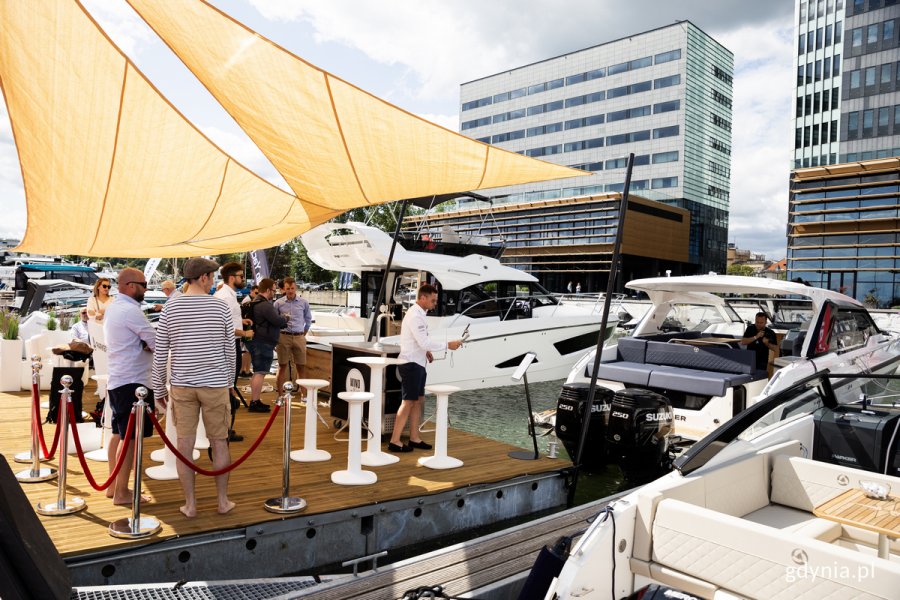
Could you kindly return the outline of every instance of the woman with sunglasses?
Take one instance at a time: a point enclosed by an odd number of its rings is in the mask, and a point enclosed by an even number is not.
[[[106,278],[100,278],[94,283],[93,292],[87,303],[87,309],[89,318],[101,323],[107,306],[113,299],[110,295],[110,280]]]

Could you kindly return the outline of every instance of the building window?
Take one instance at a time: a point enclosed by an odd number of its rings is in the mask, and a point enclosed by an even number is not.
[[[680,74],[676,74],[671,76],[661,78],[654,80],[653,85],[654,89],[658,89],[668,87],[675,86],[680,84]]]
[[[462,111],[465,111],[485,106],[492,104],[492,97],[487,97],[476,100],[467,102],[462,104]]]
[[[879,26],[877,23],[867,26],[867,38],[866,40],[867,44],[873,44],[877,43],[878,39],[878,32]]]
[[[892,64],[885,64],[881,66],[880,78],[880,82],[882,85],[889,84],[891,80]]]
[[[882,107],[878,109],[878,122],[879,132],[880,134],[883,127],[884,129],[884,134],[887,134],[887,128],[889,127],[890,119],[890,107]]]
[[[839,102],[839,98],[840,88],[833,88],[831,92],[831,102],[832,110],[837,110]]]
[[[868,109],[863,111],[863,126],[862,137],[872,137],[872,131],[874,123],[874,109]]]
[[[823,79],[828,80],[831,76],[831,60],[827,58],[823,62]]]
[[[681,49],[676,49],[671,51],[662,53],[655,55],[654,60],[654,64],[661,64],[667,62],[678,60],[681,58]]]
[[[655,114],[674,111],[678,111],[680,108],[680,100],[673,100],[665,102],[656,104],[653,107],[653,113]]]
[[[487,125],[491,124],[491,117],[486,117],[480,119],[468,121],[462,123],[461,128],[464,131],[470,129]]]
[[[731,152],[731,149],[729,145],[713,137],[709,137],[710,147],[722,153],[730,156]]]
[[[859,89],[861,81],[860,74],[860,70],[855,70],[850,72],[850,89],[852,90]]]
[[[840,76],[840,55],[838,54],[833,56],[832,61],[832,73],[834,77]]]
[[[833,29],[832,25],[826,25],[825,30],[825,38],[824,45],[827,47],[831,46],[832,42],[832,29]]]
[[[731,122],[728,120],[714,113],[711,113],[711,119],[712,123],[722,129],[727,131],[731,131]]]
[[[653,154],[652,159],[652,164],[659,164],[673,162],[677,162],[679,159],[679,151],[671,151],[669,152],[665,152]]]
[[[884,22],[883,27],[883,34],[882,39],[886,41],[893,40],[894,32],[894,20]]]
[[[652,189],[671,188],[678,187],[678,177],[665,177],[661,178],[656,178],[652,179],[651,184]]]
[[[726,83],[730,85],[733,83],[733,77],[728,73],[724,70],[717,66],[713,66],[713,72],[714,76]]]
[[[827,113],[830,109],[830,103],[829,105],[830,97],[830,92],[826,89],[822,94],[822,111]]]
[[[816,62],[815,60],[815,81],[818,81],[817,82],[822,80],[822,62],[821,60],[817,60]]]
[[[673,126],[658,128],[653,130],[653,138],[658,139],[668,137],[673,137],[679,135],[679,128],[678,124]]]
[[[708,161],[708,170],[713,173],[719,175],[727,177],[730,175],[730,170],[729,168],[714,161]]]
[[[708,195],[721,200],[728,201],[730,195],[728,191],[717,187],[716,186],[708,185],[707,195]]]
[[[855,111],[853,112],[847,113],[848,119],[847,121],[848,125],[848,139],[857,139],[859,136],[859,113]]]
[[[851,31],[851,48],[860,48],[862,45],[862,28],[856,28]]]

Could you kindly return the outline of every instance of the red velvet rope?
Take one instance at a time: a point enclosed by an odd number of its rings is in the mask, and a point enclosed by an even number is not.
[[[267,434],[271,427],[281,407],[276,405],[262,431],[260,435],[250,448],[239,458],[223,469],[215,471],[206,470],[197,466],[190,460],[183,456],[167,437],[156,416],[149,408],[147,409],[152,423],[164,443],[180,461],[199,474],[209,476],[217,476],[225,474],[236,468],[241,464],[255,451]]]
[[[51,450],[48,451],[44,437],[40,419],[39,402],[40,402],[38,384],[33,381],[32,386],[33,407],[32,405],[32,425],[33,433],[37,433],[40,445],[45,459],[49,459],[53,458],[56,452],[58,444],[60,432],[60,419],[57,418],[55,431]],[[61,402],[63,397],[61,393]]]
[[[122,441],[123,446],[118,449],[119,456],[113,470],[109,476],[108,480],[102,484],[98,485],[91,473],[84,456],[77,427],[72,427],[73,439],[76,447],[78,459],[82,466],[85,476],[92,487],[98,491],[102,491],[108,488],[115,480],[124,463],[124,461],[129,445],[133,438],[134,431],[135,415],[133,411],[129,417],[125,435]],[[74,407],[68,403],[68,412],[70,420],[74,421]]]

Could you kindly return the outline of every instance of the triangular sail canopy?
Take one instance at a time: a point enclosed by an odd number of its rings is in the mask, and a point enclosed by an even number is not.
[[[127,0],[209,90],[265,154],[305,205],[345,209],[383,202],[590,174],[543,162],[477,142],[408,113],[300,59],[201,0]]]
[[[170,105],[103,33],[80,4],[69,0],[43,0],[39,2],[0,2],[0,84],[7,104],[21,166],[27,201],[28,228],[18,250],[36,253],[134,257],[172,257],[246,250],[275,245],[335,216],[340,210],[303,205],[293,196],[259,178],[215,146]]]

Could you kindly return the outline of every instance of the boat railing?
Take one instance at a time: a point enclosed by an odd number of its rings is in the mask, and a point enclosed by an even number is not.
[[[605,293],[600,293],[575,293],[555,294],[554,297],[564,303],[580,305],[582,306],[590,304],[590,309],[592,314],[601,314],[605,297]],[[627,297],[624,293],[617,293],[612,296],[610,307],[612,313],[614,308],[623,309],[623,303]]]

